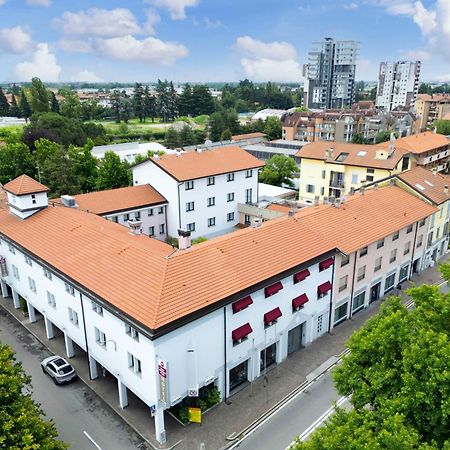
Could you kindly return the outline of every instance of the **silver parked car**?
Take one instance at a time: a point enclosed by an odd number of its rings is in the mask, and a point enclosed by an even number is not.
[[[42,371],[52,377],[55,384],[61,384],[69,381],[75,378],[76,374],[75,370],[65,359],[60,356],[52,356],[45,359],[41,362]]]

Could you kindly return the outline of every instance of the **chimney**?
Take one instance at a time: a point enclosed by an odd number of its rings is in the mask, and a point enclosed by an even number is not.
[[[176,155],[177,157],[181,157],[181,151],[180,150],[176,150]]]
[[[191,247],[191,232],[186,230],[178,229],[178,246],[179,250],[183,250],[187,249]]]
[[[142,221],[140,220],[129,220],[128,223],[128,225],[133,235],[139,235],[142,233],[141,224],[142,226]]]
[[[448,185],[445,185],[444,188],[444,192],[447,196],[449,193],[449,189]]]
[[[314,206],[320,205],[319,204],[320,198],[319,196],[315,196],[314,201]]]
[[[390,178],[389,183],[390,186],[394,186],[395,184],[395,178],[391,177],[393,178]]]
[[[340,198],[336,198],[334,205],[336,208],[340,208],[341,203],[341,199]]]
[[[360,192],[360,196],[364,196],[365,190],[366,189],[362,186],[359,191]]]
[[[373,187],[376,192],[378,189],[378,183],[375,183]]]
[[[355,189],[354,187],[350,187],[349,195],[352,196],[355,194]]]

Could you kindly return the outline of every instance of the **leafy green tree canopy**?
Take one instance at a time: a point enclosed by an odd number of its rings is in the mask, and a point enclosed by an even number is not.
[[[36,167],[34,158],[29,148],[25,145],[21,143],[8,143],[8,144],[0,148],[0,183],[4,184],[21,175],[26,174],[34,178],[36,174]]]
[[[277,186],[288,186],[293,187],[294,185],[293,180],[294,174],[298,172],[298,168],[294,160],[288,156],[284,155],[273,155],[266,163],[259,175],[259,180],[260,182]]]
[[[124,162],[121,161],[119,156],[113,152],[106,152],[102,161],[100,161],[97,180],[97,190],[111,189],[130,185],[131,180],[129,174],[128,165]]]
[[[32,85],[30,90],[31,102],[31,108],[33,113],[45,113],[50,111],[50,96],[48,91],[45,86],[39,78],[35,77],[32,80]]]

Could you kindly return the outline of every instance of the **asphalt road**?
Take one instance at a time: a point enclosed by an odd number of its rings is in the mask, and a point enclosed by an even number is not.
[[[79,380],[63,386],[56,386],[50,377],[41,371],[40,361],[51,354],[21,326],[7,315],[4,311],[0,311],[0,341],[12,347],[16,353],[16,359],[22,362],[25,372],[32,377],[32,384],[33,398],[40,403],[48,418],[53,419],[59,432],[59,437],[64,441],[70,444],[70,448],[80,450],[117,450],[136,450],[143,440],[137,435],[124,423],[88,388]],[[87,438],[84,431],[97,443],[98,448]]]

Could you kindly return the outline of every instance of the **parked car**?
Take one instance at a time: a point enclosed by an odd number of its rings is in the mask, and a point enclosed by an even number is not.
[[[54,383],[59,385],[63,383],[68,382],[76,377],[76,371],[65,359],[60,356],[52,356],[45,359],[41,362],[41,367],[43,372],[49,375],[53,378]]]

